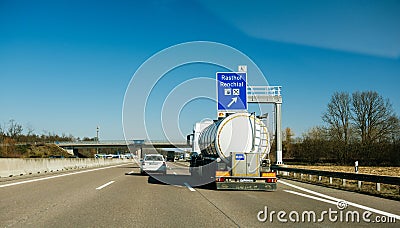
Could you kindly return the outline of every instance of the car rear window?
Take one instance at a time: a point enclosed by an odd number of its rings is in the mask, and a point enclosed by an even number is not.
[[[145,159],[145,161],[163,161],[163,160],[162,156],[146,156]]]

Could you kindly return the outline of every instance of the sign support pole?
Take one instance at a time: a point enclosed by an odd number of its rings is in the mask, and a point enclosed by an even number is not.
[[[281,103],[275,103],[275,107],[276,111],[275,113],[276,125],[276,132],[275,136],[276,140],[276,163],[277,165],[281,165],[283,164],[282,153],[282,141],[281,124],[282,126],[281,119]]]

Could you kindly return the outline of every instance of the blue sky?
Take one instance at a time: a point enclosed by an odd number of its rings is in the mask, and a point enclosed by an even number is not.
[[[0,124],[13,119],[25,126],[33,127],[36,133],[41,134],[45,131],[92,137],[96,135],[96,125],[100,126],[100,138],[105,139],[123,139],[122,108],[125,91],[133,75],[142,63],[156,53],[172,45],[197,40],[219,42],[236,48],[253,60],[264,74],[270,85],[281,85],[283,89],[283,128],[291,127],[297,137],[311,127],[322,124],[321,117],[332,94],[336,91],[353,91],[374,90],[390,100],[396,113],[400,113],[400,94],[398,88],[400,84],[400,1],[217,1],[83,1],[10,1],[0,0]],[[189,131],[194,122],[200,118],[215,117],[215,104],[210,100],[196,100],[182,110],[181,131]],[[192,77],[205,77],[214,78],[217,67],[199,65],[180,68],[169,73],[169,84],[154,93],[160,96],[173,87],[174,83],[179,83]],[[159,132],[159,124],[152,124],[149,131]],[[188,113],[188,109],[195,111],[196,115]],[[212,91],[216,88],[203,88]]]

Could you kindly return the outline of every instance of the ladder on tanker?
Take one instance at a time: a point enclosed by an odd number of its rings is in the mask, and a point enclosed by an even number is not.
[[[256,126],[254,138],[254,150],[253,152],[260,154],[260,156],[267,150],[269,145],[268,144],[269,138],[268,140],[269,135],[266,128],[261,126],[257,124],[254,126]]]

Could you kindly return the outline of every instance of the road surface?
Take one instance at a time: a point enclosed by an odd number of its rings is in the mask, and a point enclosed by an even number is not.
[[[140,176],[137,164],[128,164],[97,169],[71,172],[48,176],[43,176],[5,181],[0,181],[0,227],[7,227],[265,227],[269,226],[340,227],[362,227],[367,226],[398,227],[400,220],[395,220],[395,223],[389,223],[392,217],[400,218],[400,202],[351,192],[317,186],[286,180],[280,180],[277,192],[231,191],[218,191],[209,186],[201,188],[193,188],[187,180],[183,183],[176,183],[178,186],[164,184],[149,176]],[[172,163],[168,163],[167,177],[173,179],[178,176],[189,175],[186,167]],[[358,213],[360,222],[352,222],[350,214],[346,223],[346,212],[354,214]],[[340,205],[346,208],[341,211],[337,205],[337,201],[342,201]],[[366,221],[362,220],[363,215],[368,217]],[[383,220],[387,223],[377,223]]]

